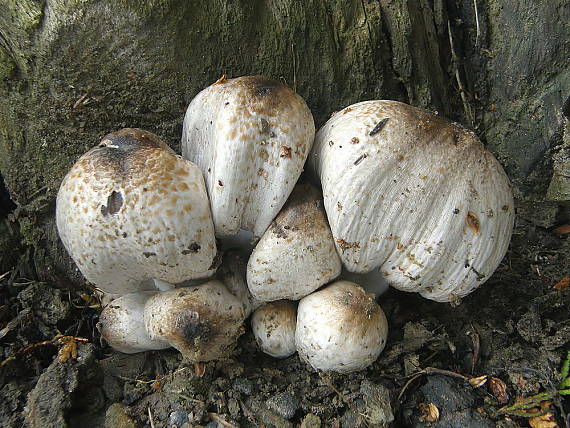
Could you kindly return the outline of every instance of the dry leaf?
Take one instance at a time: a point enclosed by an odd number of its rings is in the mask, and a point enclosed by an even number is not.
[[[203,377],[205,373],[206,367],[207,366],[203,363],[194,363],[194,370],[195,376],[199,377]]]
[[[439,411],[435,404],[431,403],[428,404],[424,403],[420,403],[418,406],[423,415],[420,416],[420,420],[426,422],[437,422],[439,418]]]
[[[543,414],[544,415],[528,418],[528,422],[531,428],[559,428],[558,423],[557,425],[554,415],[550,412]]]
[[[88,339],[83,338],[79,337],[58,335],[54,339],[58,344],[63,345],[58,354],[58,360],[63,363],[70,359],[77,359],[78,355],[77,348],[77,342],[88,342]]]
[[[570,233],[570,224],[566,224],[558,227],[553,230],[554,233],[560,234],[562,235]]]
[[[500,404],[505,404],[509,401],[509,397],[507,392],[507,388],[506,384],[502,380],[498,378],[494,377],[490,378],[488,383],[490,390]]]
[[[470,385],[474,388],[478,388],[482,386],[487,382],[488,378],[485,374],[484,376],[482,376],[471,378],[468,381]]]
[[[552,287],[555,289],[559,291],[560,291],[566,288],[570,285],[570,276],[567,276],[561,280],[555,285]]]

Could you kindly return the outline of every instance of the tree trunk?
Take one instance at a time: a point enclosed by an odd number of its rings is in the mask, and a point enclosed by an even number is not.
[[[194,95],[222,75],[263,74],[284,81],[305,98],[319,127],[333,111],[366,99],[394,99],[433,109],[474,129],[503,164],[515,187],[520,217],[540,226],[551,227],[560,211],[560,203],[568,200],[568,157],[558,156],[555,167],[555,188],[548,193],[554,201],[544,201],[553,168],[551,154],[562,146],[561,110],[570,82],[569,40],[570,2],[566,0],[526,0],[464,1],[452,0],[306,1],[282,0],[260,1],[139,1],[5,0],[0,1],[0,145],[0,170],[14,203],[23,239],[34,246],[36,267],[41,279],[80,278],[58,240],[53,218],[54,199],[61,180],[74,161],[109,132],[122,127],[140,127],[156,133],[178,150],[184,110]]]

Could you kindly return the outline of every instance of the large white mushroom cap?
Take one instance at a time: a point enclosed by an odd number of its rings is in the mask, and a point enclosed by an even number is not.
[[[296,353],[295,337],[296,321],[296,304],[287,300],[280,300],[268,303],[258,308],[253,314],[251,318],[251,325],[254,336],[261,350],[265,353],[276,358],[285,358]]]
[[[196,163],[203,172],[211,204],[216,235],[220,237],[234,235],[241,229],[250,230],[257,236],[261,236],[282,207],[301,173],[313,140],[315,128],[312,115],[302,98],[289,88],[274,80],[259,76],[246,76],[233,79],[222,79],[200,92],[190,104],[185,115],[182,139],[182,153],[184,157]]]
[[[58,192],[56,214],[58,231],[67,250],[85,277],[106,293],[121,295],[141,289],[141,282],[152,279],[173,284],[194,278],[207,277],[213,273],[213,261],[216,254],[215,238],[208,200],[201,172],[195,165],[177,155],[154,134],[138,129],[124,129],[105,136],[100,144],[81,157],[65,177]]]
[[[342,265],[336,249],[323,206],[320,193],[313,187],[307,184],[303,184],[296,187],[285,206],[257,244],[249,259],[247,270],[247,278],[248,286],[253,296],[262,301],[273,301],[281,299],[298,300],[340,275]]]
[[[367,101],[350,106],[332,116],[317,134],[310,158],[310,165],[321,181],[326,212],[339,254],[347,270],[364,273],[378,267],[390,285],[402,290],[419,292],[422,296],[438,301],[451,301],[466,295],[489,278],[501,261],[509,245],[514,219],[513,197],[509,181],[497,160],[482,145],[474,133],[433,113],[394,101]]]
[[[114,300],[104,308],[100,316],[97,326],[100,331],[102,336],[110,346],[119,351],[125,353],[133,353],[151,350],[157,350],[169,348],[171,345],[166,341],[159,339],[152,339],[144,326],[144,321],[143,317],[145,304],[150,297],[154,296],[158,292],[143,292],[131,293],[120,297]]]
[[[301,299],[297,311],[297,321],[295,337],[297,350],[301,359],[307,362],[315,369],[325,371],[348,372],[364,369],[375,361],[385,347],[388,331],[388,325],[384,313],[373,297],[367,294],[359,285],[346,281],[338,281]]]
[[[193,362],[208,361],[230,356],[236,344],[238,338],[244,331],[243,324],[246,316],[242,301],[229,292],[224,284],[216,280],[212,280],[200,285],[185,287],[160,293],[150,298],[145,305],[144,314],[144,322],[151,339],[165,341],[182,353],[186,360]]]

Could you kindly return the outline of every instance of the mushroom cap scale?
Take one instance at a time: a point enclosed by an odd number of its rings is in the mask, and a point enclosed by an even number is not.
[[[298,352],[301,358],[317,370],[342,372],[348,372],[364,369],[375,361],[385,347],[388,331],[388,324],[383,311],[373,298],[358,285],[347,281],[337,281],[301,299],[297,311],[297,321],[295,339]]]
[[[227,290],[224,284],[216,280],[212,280],[200,285],[187,287],[160,293],[150,298],[145,306],[144,315],[144,323],[151,338],[165,341],[182,353],[185,359],[192,362],[208,361],[231,356],[238,338],[243,332],[243,323],[245,319],[245,313],[242,302]]]
[[[296,320],[296,304],[287,300],[281,300],[268,303],[256,309],[251,318],[251,325],[254,336],[261,350],[265,353],[276,358],[285,358],[292,355],[296,352],[295,338]]]
[[[262,301],[273,301],[281,299],[298,300],[337,277],[341,271],[341,262],[337,252],[322,204],[322,198],[319,191],[306,183],[296,186],[286,204],[259,241],[249,259],[247,270],[247,278],[248,286],[253,296]]]
[[[143,317],[144,311],[144,307],[148,299],[158,292],[141,292],[128,294],[116,299],[105,307],[100,316],[97,326],[100,331],[103,338],[108,342],[110,346],[119,351],[125,353],[133,353],[151,350],[157,350],[169,348],[170,344],[160,339],[151,339],[145,327]]]
[[[58,192],[56,210],[57,227],[63,243],[85,277],[107,294],[124,294],[139,290],[141,281],[156,279],[170,283],[178,283],[188,279],[210,276],[213,272],[211,266],[216,254],[216,246],[208,200],[200,170],[194,165],[178,156],[153,133],[137,129],[123,129],[106,136],[99,145],[82,156],[65,177]]]
[[[364,273],[378,267],[390,285],[402,290],[419,292],[425,297],[438,301],[450,301],[466,295],[486,280],[497,267],[507,250],[514,221],[513,197],[509,181],[497,160],[481,144],[474,133],[433,113],[394,101],[367,101],[350,106],[335,114],[317,134],[310,158],[310,166],[321,180],[326,211],[338,251],[345,266],[350,271]]]
[[[245,76],[233,79],[222,79],[199,93],[190,104],[185,115],[182,139],[182,152],[184,157],[196,163],[203,171],[211,204],[216,235],[221,237],[235,235],[241,229],[250,230],[257,236],[261,236],[283,205],[301,173],[313,139],[315,130],[312,115],[302,98],[290,89],[277,81],[260,76]]]

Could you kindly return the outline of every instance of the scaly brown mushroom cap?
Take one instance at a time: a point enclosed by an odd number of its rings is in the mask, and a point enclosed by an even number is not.
[[[99,145],[82,156],[71,169],[62,182],[57,198],[56,217],[59,234],[66,248],[85,277],[106,293],[120,295],[140,290],[142,281],[152,279],[174,284],[188,279],[210,276],[213,272],[212,263],[216,254],[216,245],[208,200],[201,172],[196,166],[178,156],[154,134],[138,129],[124,129],[105,136]]]

